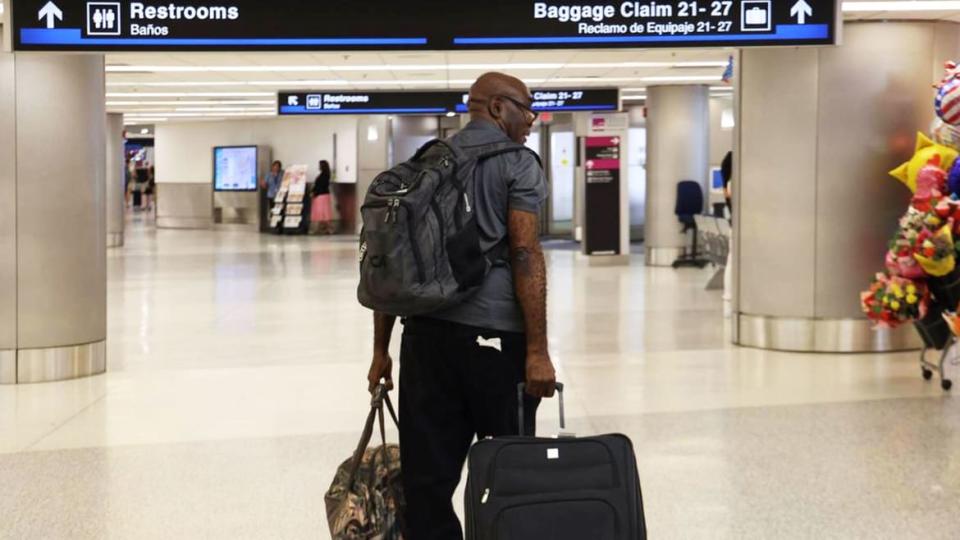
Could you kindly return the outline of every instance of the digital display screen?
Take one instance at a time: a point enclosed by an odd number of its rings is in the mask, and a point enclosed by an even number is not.
[[[712,189],[717,190],[722,190],[724,186],[723,185],[723,177],[721,169],[716,167],[711,169],[712,181]]]
[[[214,191],[255,191],[257,187],[257,146],[243,146],[241,147],[215,147],[213,151],[214,157]]]
[[[738,47],[784,45],[829,45],[837,43],[840,0],[487,0],[483,2],[451,2],[447,0],[273,0],[147,0],[137,1],[17,0],[11,5],[16,50],[93,50],[116,51],[163,50],[462,50],[503,49],[677,47]]]

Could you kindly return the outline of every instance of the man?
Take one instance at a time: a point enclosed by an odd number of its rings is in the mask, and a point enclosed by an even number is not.
[[[406,320],[402,344],[400,376],[400,435],[403,482],[407,506],[406,521],[410,540],[461,539],[463,534],[453,509],[452,498],[474,437],[515,435],[519,432],[517,385],[526,381],[525,434],[534,433],[536,409],[540,398],[554,396],[556,375],[547,348],[545,263],[538,237],[538,213],[547,193],[543,171],[534,156],[524,151],[497,156],[481,163],[477,172],[475,206],[482,247],[489,254],[506,240],[509,254],[491,269],[479,291],[467,301],[443,312]],[[511,140],[523,144],[537,116],[531,109],[532,98],[525,84],[513,77],[494,72],[481,76],[471,88],[468,101],[471,122],[451,140],[464,147]],[[392,361],[388,349],[395,318],[376,312],[374,356],[368,377],[371,391],[383,380],[392,389]]]

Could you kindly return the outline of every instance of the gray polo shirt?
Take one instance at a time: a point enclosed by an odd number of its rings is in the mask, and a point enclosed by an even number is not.
[[[548,194],[544,173],[534,156],[527,152],[516,152],[494,157],[481,163],[477,172],[475,211],[480,233],[482,250],[488,252],[508,236],[508,209],[539,213]],[[515,332],[524,332],[524,323],[521,310],[515,293],[512,272],[508,261],[493,267],[478,292],[463,303],[438,313],[431,313],[429,317],[492,330]],[[508,136],[492,123],[474,120],[452,138],[456,144],[464,146],[509,141]]]

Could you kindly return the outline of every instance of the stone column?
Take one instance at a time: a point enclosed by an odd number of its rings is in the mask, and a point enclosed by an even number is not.
[[[104,60],[102,55],[0,53],[0,384],[52,381],[104,372],[106,365],[106,296],[105,119]]]
[[[943,61],[960,56],[960,25],[950,23],[888,22],[845,24],[842,47],[749,49],[742,51],[738,87],[738,149],[735,156],[736,303],[737,323],[735,340],[742,345],[781,350],[839,352],[886,351],[912,348],[920,345],[913,327],[905,326],[895,331],[874,331],[860,311],[859,296],[875,272],[882,270],[887,244],[909,203],[910,193],[886,173],[912,156],[917,131],[927,132],[934,115],[931,83],[941,78]]]
[[[709,193],[708,175],[709,165],[709,87],[701,85],[649,86],[647,93],[647,181],[644,231],[646,264],[653,266],[669,266],[690,244],[690,233],[682,233],[682,226],[674,213],[678,182],[685,180],[697,181],[702,187],[705,204]]]

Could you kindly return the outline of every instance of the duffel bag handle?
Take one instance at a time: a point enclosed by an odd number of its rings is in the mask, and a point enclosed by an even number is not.
[[[385,385],[380,383],[374,391],[371,403],[371,409],[365,422],[363,431],[354,454],[348,485],[348,491],[352,491],[362,459],[372,437],[375,423],[379,420],[379,425],[382,442],[385,448],[386,443],[383,408],[385,403],[393,422],[399,427],[399,422]]]
[[[519,436],[525,436],[525,414],[524,412],[525,382],[520,382],[517,387],[518,409],[519,431]],[[566,427],[565,421],[564,398],[564,385],[560,382],[556,382],[555,387],[559,403],[559,410],[560,436],[571,436],[563,432]]]

